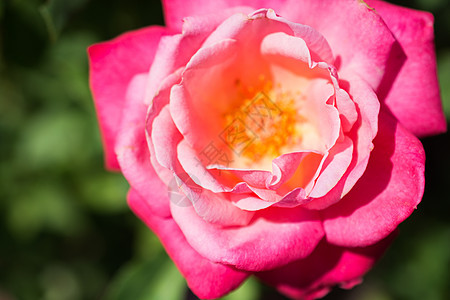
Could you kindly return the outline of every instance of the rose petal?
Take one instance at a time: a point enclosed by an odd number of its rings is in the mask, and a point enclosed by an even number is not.
[[[105,152],[106,168],[113,170],[118,170],[119,166],[114,153],[114,146],[125,100],[125,96],[129,82],[136,75],[140,73],[147,72],[152,64],[157,46],[162,36],[169,35],[171,31],[163,27],[152,26],[124,34],[113,40],[93,45],[88,50],[90,65],[90,84],[96,106]]]
[[[152,133],[153,123],[155,119],[160,113],[163,108],[169,104],[170,91],[173,85],[178,83],[181,79],[181,70],[179,69],[164,79],[157,94],[153,99],[148,109],[146,121],[147,123],[145,131],[146,132],[147,142],[148,148],[150,152],[150,160],[153,167],[160,178],[167,186],[172,179],[173,181],[173,172],[169,169],[162,166],[157,160],[156,155],[154,144],[152,140]],[[179,133],[176,129],[174,125],[172,124],[168,133],[175,135],[179,135]]]
[[[300,186],[304,188],[315,178],[315,174],[320,165],[311,161],[312,156],[313,157],[319,158],[320,154],[313,151],[304,151],[298,152],[287,153],[280,156],[273,160],[272,164],[273,174],[272,180],[267,184],[266,182],[266,187],[270,189],[277,189],[294,176],[295,176],[295,181],[294,186],[296,187]],[[303,163],[306,158],[307,164]],[[319,159],[314,159],[312,160],[316,161]],[[312,163],[312,167],[308,166]],[[299,174],[300,170],[302,174]]]
[[[380,117],[380,130],[374,142],[375,146],[365,173],[355,186],[341,201],[322,212],[327,239],[331,243],[338,245],[354,247],[370,245],[384,238],[390,233],[404,220],[411,214],[421,200],[424,187],[424,152],[421,143],[410,133],[406,130],[387,112],[381,112]]]
[[[239,269],[255,271],[265,270],[288,263],[297,259],[303,258],[309,255],[323,236],[320,218],[317,212],[305,210],[301,208],[286,209],[278,208],[270,208],[257,212],[252,222],[243,227],[229,227],[221,228],[206,222],[196,214],[192,207],[182,207],[171,204],[171,209],[173,217],[182,231],[190,245],[203,256],[215,262],[232,265]]]
[[[320,137],[319,142],[315,142],[316,146],[312,148],[305,144],[306,149],[313,150],[324,151],[333,146],[339,135],[341,127],[339,115],[337,109],[332,105],[328,104],[328,99],[337,93],[338,94],[335,98],[339,98],[339,104],[346,103],[343,99],[344,92],[339,87],[334,68],[323,62],[319,62],[313,61],[309,49],[303,39],[291,36],[284,33],[273,33],[268,35],[262,40],[261,47],[261,51],[263,58],[269,62],[273,71],[275,82],[281,84],[285,90],[297,91],[299,89],[300,95],[304,94],[306,99],[304,102],[301,96],[297,101],[301,109],[301,117],[306,119],[307,123],[313,124]],[[355,108],[353,105],[353,111],[350,110],[341,112],[349,115],[349,121],[355,122],[355,118],[357,117]],[[322,77],[329,75],[329,81]],[[320,148],[316,147],[320,144],[324,144]],[[309,66],[309,69],[304,67],[305,64]],[[327,71],[333,69],[333,72]],[[307,134],[306,130],[303,135]],[[329,84],[333,81],[333,85]],[[350,123],[346,126],[349,127]]]
[[[266,13],[266,18],[273,20],[283,23],[289,26],[292,31],[294,36],[303,40],[307,46],[311,55],[312,60],[319,62],[325,62],[329,64],[334,64],[334,59],[332,51],[327,41],[321,33],[312,27],[308,26],[308,24],[303,24],[296,22],[292,22],[284,18],[277,15],[273,10],[269,9]],[[287,47],[288,49],[291,47]]]
[[[265,56],[279,56],[289,58],[295,63],[296,61],[301,62],[308,64],[309,68],[313,68],[317,65],[318,61],[313,61],[311,55],[310,50],[305,41],[301,38],[292,36],[287,34],[283,32],[277,32],[266,35],[262,41],[261,46],[261,53]]]
[[[182,33],[162,38],[158,46],[155,56],[155,61],[150,70],[150,74],[148,84],[146,103],[150,103],[151,99],[158,93],[160,83],[168,76],[180,68],[184,68],[191,58],[200,48],[206,39],[222,21],[234,12],[234,9],[232,9],[209,15],[192,18],[186,18],[183,23]]]
[[[309,193],[309,197],[313,198],[317,198],[322,197],[328,193],[332,188],[336,186],[339,181],[348,168],[352,160],[353,147],[353,143],[350,138],[344,137],[342,141],[338,142],[331,150],[322,167],[322,171],[318,177],[310,194]]]
[[[228,65],[235,55],[237,47],[236,42],[231,39],[227,39],[212,46],[200,49],[191,59],[185,70],[182,83],[173,87],[171,92],[170,101],[170,108],[172,117],[177,127],[189,144],[197,150],[203,148],[214,139],[218,137],[223,128],[220,118],[217,111],[210,107],[215,104],[211,102],[215,93],[218,98],[221,94],[218,87],[211,86],[210,82],[222,82],[217,77],[221,76],[222,72]],[[209,84],[209,95],[200,94],[205,91],[199,84]],[[190,88],[190,85],[195,85],[195,87]],[[206,82],[204,78],[210,78]],[[189,94],[194,91],[197,94]],[[215,103],[222,102],[216,100]]]
[[[182,140],[179,144],[177,149],[179,162],[183,168],[189,172],[195,183],[203,188],[211,191],[217,193],[221,193],[227,191],[231,190],[221,182],[220,173],[219,176],[214,176],[212,172],[209,172],[205,166],[204,167],[196,152],[189,145],[186,140]]]
[[[183,18],[190,16],[200,16],[214,13],[218,13],[238,7],[252,7],[256,9],[261,8],[272,8],[277,9],[283,1],[275,0],[236,0],[232,1],[224,0],[218,0],[214,1],[202,0],[193,2],[180,0],[162,0],[166,25],[171,28],[180,29],[183,23]],[[241,12],[244,9],[240,8]],[[246,12],[243,13],[250,13],[250,11]]]
[[[158,164],[170,170],[174,173],[185,173],[179,163],[177,156],[177,146],[183,138],[177,129],[171,118],[168,105],[165,105],[162,109],[159,115],[155,117],[152,124],[150,138],[153,144],[153,147],[156,160]]]
[[[232,173],[237,176],[240,180],[246,183],[251,186],[258,188],[266,188],[267,186],[266,187],[267,182],[271,180],[273,176],[272,173],[273,172],[261,170],[244,169],[226,168],[222,168],[222,170],[226,170]]]
[[[357,123],[353,126],[352,130],[345,135],[353,140],[353,158],[346,172],[337,184],[328,194],[323,197],[315,199],[304,206],[310,209],[323,209],[337,202],[350,191],[355,184],[360,178],[366,169],[373,146],[372,142],[378,130],[378,123],[379,103],[376,95],[370,86],[358,76],[350,75],[344,72],[342,77],[346,79],[340,81],[340,85],[345,87],[352,96],[357,108],[359,116]]]
[[[361,282],[361,277],[368,271],[384,252],[391,243],[396,234],[394,234],[374,245],[363,248],[346,248],[332,245],[323,240],[319,244],[312,254],[305,259],[299,260],[280,268],[255,274],[260,278],[269,284],[274,286],[280,291],[289,297],[296,299],[315,299],[325,296],[331,289],[335,285],[339,285],[343,288],[350,288]]]
[[[169,203],[164,201],[167,196],[167,189],[156,174],[150,162],[150,155],[147,146],[145,134],[145,118],[147,111],[147,107],[143,102],[146,83],[148,74],[141,74],[135,76],[130,82],[126,97],[126,102],[123,108],[123,115],[121,124],[117,134],[115,152],[122,172],[129,183],[146,201],[149,201],[149,207],[153,213],[161,217],[170,217]]]
[[[378,94],[391,111],[408,130],[420,137],[445,132],[446,128],[446,120],[442,108],[437,77],[435,50],[434,49],[433,16],[429,13],[401,7],[380,1],[368,0],[368,4],[373,7],[381,16],[395,36],[406,56],[406,60],[403,66],[399,71],[386,73],[383,83],[378,90]]]
[[[317,170],[320,166],[320,159],[317,159],[321,154],[314,151],[299,151],[283,154],[272,161],[272,172],[263,170],[243,169],[230,168],[217,166],[212,166],[208,169],[226,171],[233,174],[242,181],[246,183],[253,188],[262,189],[278,190],[282,185],[296,175],[296,179],[295,186],[305,186],[312,181]],[[306,157],[307,159],[306,164],[301,164]]]
[[[250,211],[255,211],[259,210],[264,209],[273,205],[275,203],[273,202],[265,201],[261,199],[250,194],[231,194],[230,197],[231,200],[235,206],[243,210]]]
[[[375,89],[378,87],[385,71],[386,64],[396,41],[392,34],[379,15],[375,12],[362,1],[335,0],[331,3],[326,1],[307,0],[303,1],[286,1],[277,13],[287,19],[302,24],[307,24],[322,34],[330,46],[336,59],[336,65],[340,71],[345,67],[361,77]]]
[[[231,202],[229,193],[214,193],[195,184],[192,179],[194,177],[188,173],[181,173],[189,176],[183,176],[178,178],[178,185],[179,189],[190,201],[197,215],[210,224],[214,224],[220,226],[244,226],[248,225],[252,218],[254,213],[250,211],[242,210],[236,206]],[[191,206],[189,205],[182,205],[182,207]],[[171,202],[176,206],[175,202]]]
[[[202,299],[212,299],[220,297],[237,288],[250,274],[226,265],[215,263],[205,258],[196,252],[186,241],[184,236],[172,218],[164,219],[154,215],[147,202],[142,199],[134,190],[130,190],[128,197],[128,203],[132,210],[156,233],[163,244],[168,254],[175,263],[185,278],[191,290]],[[169,202],[167,195],[165,201]]]
[[[177,130],[171,118],[168,106],[165,106],[154,120],[151,135],[155,152],[156,159],[160,165],[165,167],[173,171],[174,176],[178,176],[178,186],[190,201],[198,215],[208,222],[225,226],[245,225],[251,220],[253,213],[241,210],[232,204],[230,200],[224,195],[213,193],[197,185],[195,182],[201,182],[204,176],[199,179],[191,173],[191,169],[183,169],[178,158],[179,154],[177,150],[178,146],[182,141],[182,137]]]

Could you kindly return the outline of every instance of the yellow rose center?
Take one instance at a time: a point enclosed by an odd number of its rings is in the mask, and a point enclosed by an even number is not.
[[[302,138],[299,125],[303,120],[298,111],[296,97],[297,99],[301,96],[298,91],[295,95],[289,92],[282,91],[280,86],[273,86],[272,81],[265,81],[262,75],[260,79],[263,83],[263,88],[256,91],[251,87],[244,89],[238,86],[240,93],[241,100],[239,106],[232,109],[224,115],[224,120],[226,127],[221,136],[222,139],[234,153],[236,157],[241,157],[240,161],[244,161],[246,165],[257,163],[263,160],[271,160],[283,154],[286,146],[299,144]],[[239,81],[235,84],[239,85]]]

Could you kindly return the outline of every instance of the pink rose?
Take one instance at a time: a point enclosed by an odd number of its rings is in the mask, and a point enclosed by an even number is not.
[[[260,0],[196,1],[166,0],[164,4],[167,27],[153,26],[127,33],[111,41],[89,47],[91,82],[105,148],[107,168],[122,172],[131,185],[128,200],[133,211],[156,233],[195,294],[202,298],[217,298],[233,290],[252,274],[291,297],[311,299],[323,296],[336,284],[347,289],[358,283],[391,242],[397,225],[409,216],[421,200],[424,186],[424,151],[417,137],[439,133],[446,130],[438,89],[433,38],[433,19],[430,14],[375,1]]]

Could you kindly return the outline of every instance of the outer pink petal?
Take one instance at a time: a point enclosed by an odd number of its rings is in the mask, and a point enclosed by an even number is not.
[[[132,210],[158,235],[170,257],[171,257],[185,278],[191,290],[202,299],[212,299],[220,297],[237,288],[249,275],[249,273],[235,269],[233,267],[213,262],[199,255],[187,242],[185,238],[175,222],[171,218],[165,219],[156,216],[148,206],[148,202],[143,199],[134,190],[130,190],[128,197],[128,202]],[[166,198],[167,203],[170,200]]]
[[[117,134],[115,150],[120,167],[125,177],[129,183],[148,203],[154,214],[163,217],[170,217],[169,203],[165,199],[168,193],[167,189],[156,174],[150,161],[150,156],[145,135],[145,120],[147,111],[147,107],[143,102],[146,83],[148,74],[141,74],[134,77],[131,82],[126,97],[126,102],[123,108],[123,115],[121,125]]]
[[[317,212],[296,208],[285,209],[272,207],[256,213],[252,222],[245,227],[219,227],[206,222],[196,214],[192,207],[182,207],[171,204],[171,209],[173,217],[182,231],[190,245],[203,256],[215,262],[232,265],[241,270],[260,271],[277,267],[307,256],[311,253],[323,236],[321,221]]]
[[[411,214],[421,200],[424,188],[424,165],[425,157],[423,148],[419,140],[406,130],[387,112],[380,114],[379,132],[374,142],[375,148],[371,155],[368,166],[363,176],[353,188],[341,201],[322,212],[327,239],[331,243],[338,245],[351,247],[366,246],[374,243],[382,239],[392,232],[397,226]]]
[[[183,22],[183,18],[190,16],[195,16],[215,13],[235,7],[241,7],[245,6],[252,7],[256,9],[263,8],[268,8],[279,9],[284,1],[276,0],[217,0],[213,1],[205,0],[190,1],[176,0],[162,0],[163,4],[165,19],[167,26],[179,30],[182,26]]]
[[[418,11],[375,0],[367,1],[382,17],[400,44],[402,49],[406,55],[406,60],[400,71],[386,73],[382,84],[378,90],[378,95],[405,127],[417,136],[425,136],[444,132],[446,128],[446,122],[442,108],[437,77],[435,52],[434,48],[433,17],[430,13]]]
[[[301,1],[293,0],[287,0],[277,13],[289,20],[310,26],[322,34],[329,44],[336,59],[335,65],[341,70],[347,68],[362,77],[375,89],[379,84],[383,76],[387,62],[394,51],[399,50],[394,47],[396,42],[392,34],[379,15],[378,15],[362,1],[354,0],[340,0],[328,1],[306,0]]]
[[[90,65],[90,84],[97,110],[105,152],[106,167],[113,170],[118,170],[119,166],[114,153],[114,146],[125,100],[125,96],[128,85],[133,76],[148,71],[153,61],[157,46],[162,36],[170,34],[170,30],[161,27],[153,26],[124,34],[113,40],[101,43],[91,46],[88,50]]]
[[[274,286],[281,292],[294,299],[315,299],[325,296],[331,289],[334,285],[339,285],[343,288],[350,288],[362,281],[361,277],[368,271],[384,252],[393,240],[394,234],[374,245],[363,248],[346,248],[332,245],[323,240],[309,257],[302,259],[280,268],[273,270],[256,274],[259,277],[264,281]]]

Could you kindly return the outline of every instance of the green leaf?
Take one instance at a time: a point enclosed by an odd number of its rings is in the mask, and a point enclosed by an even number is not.
[[[186,291],[186,285],[185,281],[171,260],[163,252],[159,256],[155,256],[152,260],[146,261],[135,261],[122,268],[117,276],[110,285],[109,290],[104,300],[151,300],[155,299],[176,300],[182,299]]]
[[[439,80],[441,91],[441,96],[442,98],[444,111],[448,121],[450,121],[450,83],[449,85],[450,79],[450,51],[447,51],[438,56],[438,70]]]
[[[79,187],[83,196],[81,199],[89,208],[91,210],[101,213],[116,213],[128,210],[128,207],[126,201],[126,196],[129,186],[121,174],[113,173],[104,171],[88,174],[80,178]]]
[[[90,130],[85,121],[85,116],[76,112],[66,111],[57,111],[53,112],[45,112],[27,121],[27,126],[23,132],[18,145],[17,156],[20,160],[24,169],[36,169],[51,168],[67,166],[73,166],[85,162],[92,149],[88,139],[86,139]]]
[[[160,255],[164,250],[158,238],[144,223],[139,220],[135,219],[136,223],[135,233],[136,235],[136,239],[134,248],[135,250],[135,257],[141,260],[148,260],[152,259],[156,256]]]
[[[56,181],[38,181],[31,184],[23,184],[20,191],[14,195],[14,200],[9,203],[10,207],[7,214],[9,227],[16,236],[22,239],[29,239],[34,237],[43,230],[47,230],[67,235],[71,235],[82,229],[85,224],[83,216],[73,200],[66,190],[61,187],[60,182]]]
[[[226,296],[221,298],[223,300],[239,300],[243,299],[248,300],[256,300],[260,299],[260,294],[259,283],[257,280],[252,277],[251,277],[243,283],[238,289],[232,292]]]
[[[434,10],[436,10],[443,7],[447,4],[447,0],[417,0],[417,3],[420,9],[429,11]]]
[[[54,43],[57,40],[58,36],[58,31],[56,27],[55,23],[48,8],[49,7],[44,5],[39,8],[39,11],[43,19],[46,26],[50,41]]]
[[[46,25],[50,40],[55,43],[59,35],[70,16],[72,14],[83,6],[88,0],[49,0],[43,4],[39,7],[39,11]]]
[[[60,299],[71,300],[81,299],[82,287],[80,286],[75,274],[71,269],[66,266],[59,264],[52,264],[45,266],[43,271],[40,275],[39,280],[43,289],[44,293],[43,300],[58,300]]]
[[[93,108],[92,99],[88,84],[88,66],[86,48],[96,40],[90,32],[79,32],[63,35],[45,55],[38,69],[19,69],[17,73],[17,81],[21,83],[21,88],[25,91],[28,98],[36,100],[52,109],[73,105],[81,106],[85,109],[93,112]]]
[[[5,1],[4,3],[5,0],[0,0],[0,20],[4,19],[3,18],[4,12]]]
[[[427,227],[416,233],[416,236],[407,242],[411,245],[404,248],[403,259],[402,263],[393,268],[389,274],[387,280],[391,289],[399,299],[423,300],[421,299],[434,300],[446,299],[445,294],[450,276],[450,227],[443,224],[434,224],[429,220]]]

